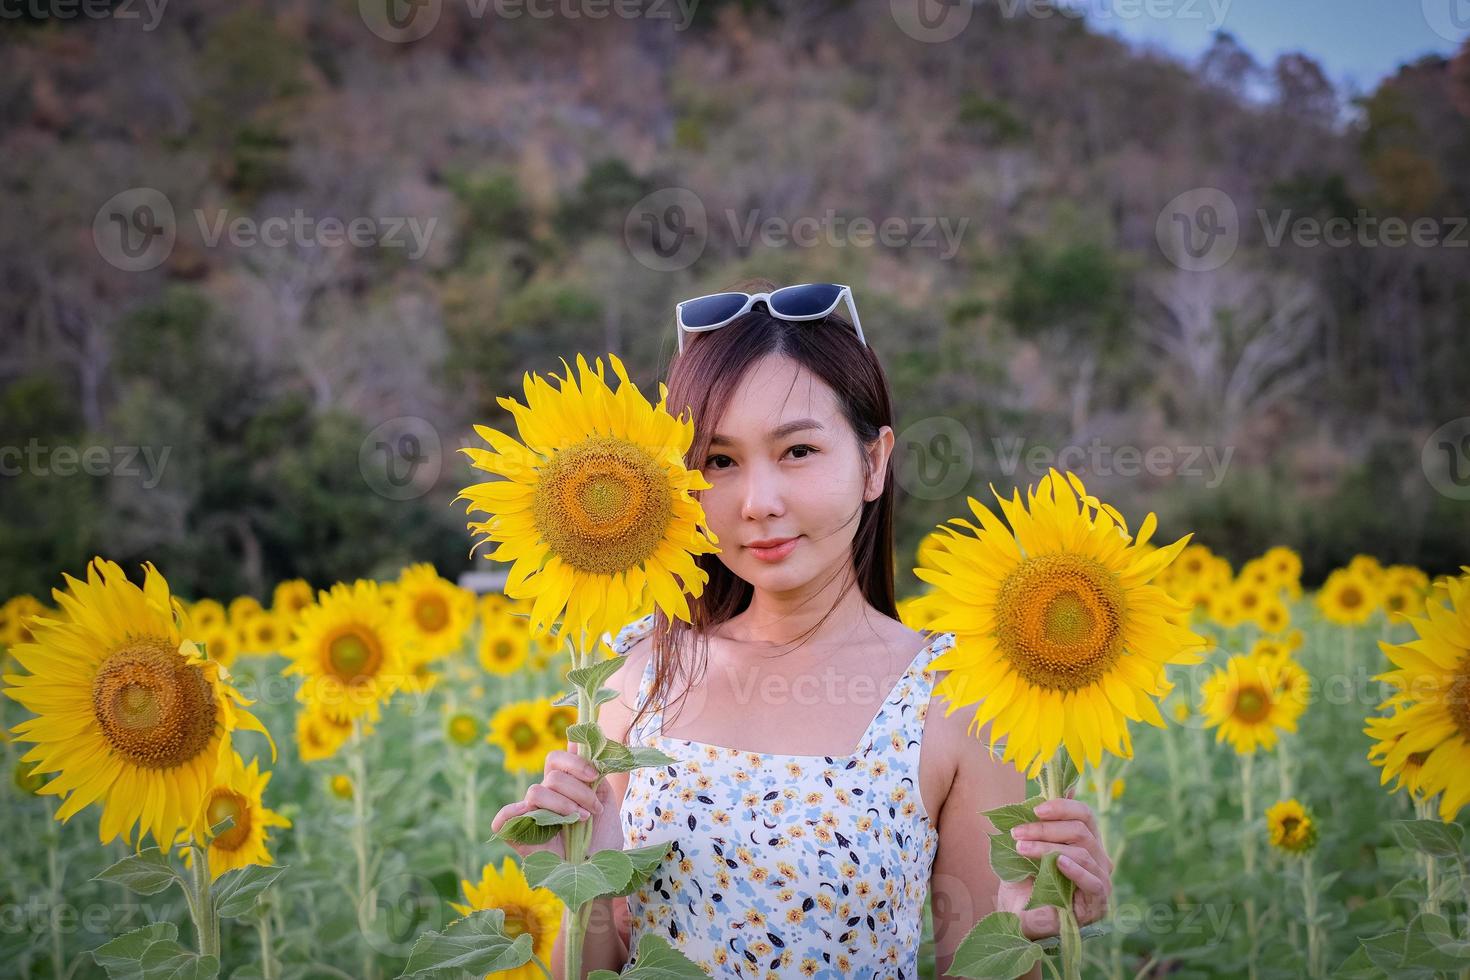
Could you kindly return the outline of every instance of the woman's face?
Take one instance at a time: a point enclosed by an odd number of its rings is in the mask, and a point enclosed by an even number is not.
[[[818,377],[787,356],[768,355],[750,368],[715,427],[712,442],[700,470],[713,488],[698,493],[709,524],[720,540],[720,560],[735,574],[761,591],[788,592],[830,580],[835,565],[851,566],[851,547],[864,501],[879,497],[894,433],[885,425],[873,447],[863,448],[841,411],[836,394]],[[759,548],[758,543],[795,540],[776,548]],[[862,459],[866,453],[872,476],[865,479]]]

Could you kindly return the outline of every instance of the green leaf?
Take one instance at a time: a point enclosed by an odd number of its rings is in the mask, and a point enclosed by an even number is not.
[[[1011,980],[1026,973],[1043,958],[1044,952],[1040,946],[1024,937],[1019,916],[1011,912],[997,911],[981,919],[964,938],[956,949],[948,975],[971,978],[996,978],[1000,980]]]
[[[1389,824],[1400,845],[1407,849],[1417,850],[1438,857],[1454,857],[1460,854],[1464,831],[1460,825],[1431,820],[1394,820]]]
[[[616,742],[610,742],[605,748],[602,756],[598,761],[603,772],[624,772],[643,767],[672,765],[678,761],[655,747],[650,746],[628,747]]]
[[[576,706],[579,702],[580,692],[575,689],[553,700],[551,704],[555,706]],[[594,703],[599,705],[618,698],[619,692],[610,688],[603,687],[597,690],[594,697]]]
[[[1470,967],[1470,942],[1459,939],[1452,930],[1448,921],[1441,915],[1426,913],[1416,917],[1408,927],[1402,967],[1424,969],[1454,973]]]
[[[1071,906],[1075,884],[1060,871],[1058,865],[1059,852],[1051,851],[1043,855],[1027,909],[1032,909],[1048,906],[1067,908]]]
[[[1403,959],[1408,930],[1398,929],[1375,936],[1360,938],[1360,947],[1371,962],[1382,969],[1390,971],[1398,968]]]
[[[408,958],[402,977],[430,977],[439,980],[458,980],[467,972],[476,976],[513,969],[524,965],[532,960],[534,939],[531,933],[522,933],[513,940],[504,931],[504,909],[486,909],[476,911],[451,923],[442,932],[429,932],[417,939]]]
[[[582,819],[578,814],[563,815],[550,810],[540,808],[507,820],[499,830],[490,836],[489,841],[496,841],[535,844],[545,843],[557,835],[563,825],[575,823]]]
[[[1336,980],[1385,980],[1388,976],[1385,970],[1375,965],[1361,946],[1355,952],[1335,968],[1329,971],[1329,975]]]
[[[227,872],[214,882],[216,898],[216,909],[219,915],[226,917],[238,917],[247,913],[254,907],[259,897],[286,869],[276,866],[247,865]]]
[[[1399,881],[1387,893],[1387,898],[1411,902],[1417,907],[1424,903],[1426,896],[1426,889],[1425,882],[1416,878],[1407,878]]]
[[[595,722],[581,722],[567,727],[566,734],[568,741],[587,745],[589,750],[584,755],[595,763],[603,749],[610,741]]]
[[[156,846],[121,860],[95,876],[93,880],[117,883],[138,894],[149,895],[158,893],[177,881],[182,884],[182,880],[173,866]]]
[[[1035,812],[1035,807],[1045,801],[1045,796],[1035,795],[1018,804],[1009,804],[983,811],[982,815],[990,819],[996,830],[1008,835],[1016,825],[1040,821]]]
[[[552,891],[571,909],[576,909],[595,898],[623,894],[633,878],[633,864],[623,851],[610,849],[598,852],[585,861],[568,862],[547,851],[535,852],[523,860],[522,871],[530,887],[544,887]]]
[[[627,885],[616,894],[626,896],[644,885],[658,868],[670,850],[670,843],[666,842],[621,851],[629,860],[632,867],[632,875]]]
[[[707,980],[707,975],[693,961],[676,949],[664,937],[651,933],[644,933],[640,938],[633,960],[634,965],[625,968],[620,976],[625,980]],[[620,975],[607,971],[593,971],[588,977],[603,980],[613,980]]]
[[[1080,778],[1080,774],[1069,752],[1064,748],[1059,748],[1057,755],[1057,780],[1059,784],[1054,790],[1056,797],[1064,797]]]
[[[1007,832],[990,835],[990,863],[992,868],[1001,879],[1010,882],[1019,881],[1036,874],[1040,867],[1034,859],[1018,854],[1017,843]]]
[[[172,923],[160,922],[128,932],[91,951],[93,958],[113,980],[212,980],[218,976],[220,966],[217,956],[204,957],[180,946],[177,941],[178,930]]]
[[[589,666],[572,669],[566,674],[569,683],[582,690],[592,691],[602,687],[607,680],[620,669],[627,659],[627,655],[618,655],[595,662]]]
[[[1080,927],[1079,936],[1081,940],[1107,935],[1113,931],[1111,925],[1104,920]],[[1056,934],[1033,941],[1044,950],[1060,949],[1060,937]],[[1174,957],[1178,955],[1171,949],[1169,956]]]

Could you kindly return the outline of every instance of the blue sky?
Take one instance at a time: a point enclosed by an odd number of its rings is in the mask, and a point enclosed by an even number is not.
[[[1351,80],[1359,90],[1368,90],[1403,63],[1427,53],[1451,54],[1470,32],[1470,0],[1071,0],[1074,6],[1087,11],[1092,25],[1137,42],[1152,42],[1189,60],[1208,47],[1216,27],[1231,32],[1262,65],[1269,65],[1279,54],[1300,49],[1317,59],[1341,92]]]

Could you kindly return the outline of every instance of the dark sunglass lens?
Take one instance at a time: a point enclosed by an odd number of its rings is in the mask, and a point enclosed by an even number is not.
[[[682,306],[682,315],[684,326],[693,328],[709,326],[727,320],[735,315],[742,307],[747,299],[744,293],[722,293],[691,300]]]
[[[794,317],[814,316],[825,313],[833,307],[841,293],[842,286],[834,284],[810,284],[783,288],[772,294],[770,304],[772,312]]]

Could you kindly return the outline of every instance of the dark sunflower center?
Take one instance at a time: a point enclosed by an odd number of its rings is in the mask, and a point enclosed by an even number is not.
[[[1470,739],[1470,654],[1460,662],[1458,671],[1449,689],[1447,700],[1447,708],[1452,719],[1457,725],[1462,738]]]
[[[1363,597],[1361,591],[1356,587],[1350,586],[1344,588],[1340,593],[1339,600],[1342,606],[1348,609],[1354,609],[1361,605],[1363,601]]]
[[[1289,816],[1282,819],[1282,828],[1284,836],[1289,839],[1295,834],[1297,829],[1300,824],[1300,819]]]
[[[212,791],[206,807],[206,818],[211,828],[228,818],[233,818],[233,824],[213,839],[213,846],[229,851],[236,850],[246,842],[251,828],[251,814],[249,802],[242,794],[226,788],[217,788]]]
[[[104,736],[112,749],[131,763],[148,768],[167,769],[187,763],[205,750],[214,731],[217,707],[213,690],[201,668],[191,664],[166,641],[157,637],[140,637],[109,656],[102,664],[93,682],[93,711]]]
[[[478,726],[474,719],[466,715],[458,715],[451,720],[449,730],[451,739],[460,745],[467,746],[475,740],[478,734]]]
[[[513,939],[518,936],[530,931],[527,926],[528,914],[526,910],[516,906],[503,906],[505,914],[504,922],[502,928],[505,935]]]
[[[350,627],[331,638],[327,644],[326,657],[328,668],[341,682],[349,684],[375,674],[382,658],[377,639],[361,629]]]
[[[433,594],[420,596],[415,604],[415,618],[420,628],[426,632],[436,632],[445,628],[449,620],[449,608],[443,597]]]
[[[529,751],[536,743],[540,736],[537,730],[527,723],[521,722],[513,726],[509,734],[511,742],[521,751]]]
[[[1232,713],[1236,719],[1248,723],[1258,723],[1268,716],[1272,705],[1272,699],[1262,688],[1248,684],[1240,687],[1236,694]]]
[[[614,437],[594,436],[559,452],[541,472],[532,506],[536,527],[554,554],[575,569],[591,574],[613,574],[634,567],[652,557],[663,538],[673,515],[673,495],[662,467],[643,448]]]
[[[1098,681],[1113,666],[1121,654],[1125,607],[1123,591],[1115,574],[1093,559],[1077,555],[1042,555],[1024,560],[1000,585],[996,603],[997,638],[1000,648],[1018,672],[1034,685],[1065,691],[1080,689]]]

